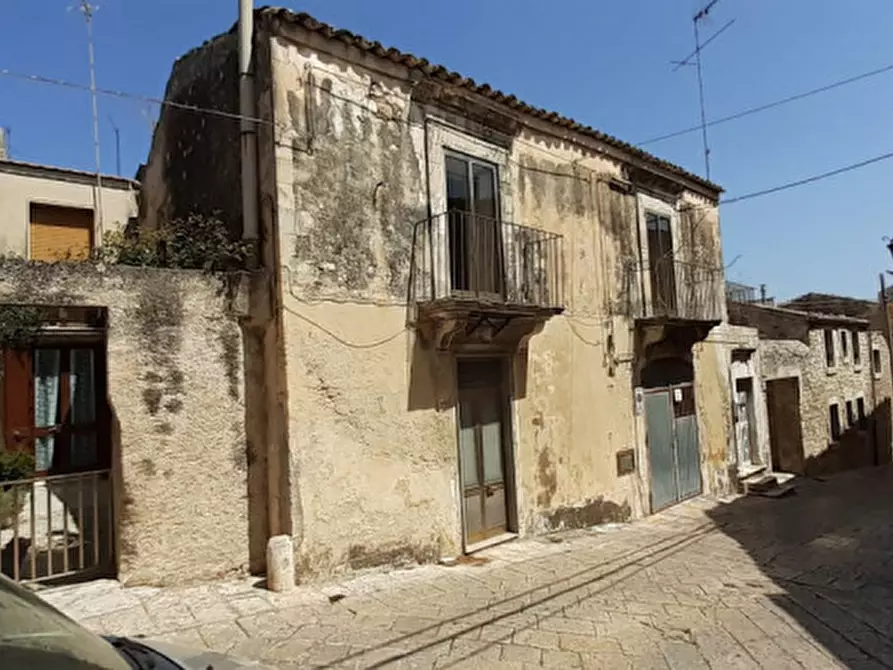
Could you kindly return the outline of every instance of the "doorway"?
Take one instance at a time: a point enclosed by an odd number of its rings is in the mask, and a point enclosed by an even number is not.
[[[751,377],[735,379],[734,413],[736,442],[738,449],[738,459],[739,467],[747,467],[759,464],[755,431],[756,425],[753,393],[753,381]]]
[[[650,467],[651,511],[654,512],[701,493],[700,455],[692,367],[685,361],[677,359],[665,359],[652,362],[646,368],[642,378],[645,389],[646,438]]]
[[[509,400],[503,359],[463,359],[458,362],[458,435],[463,515],[463,534],[465,547],[514,531],[514,498],[510,444]]]
[[[800,394],[799,381],[797,376],[767,381],[766,394],[772,467],[774,471],[805,474],[805,466],[800,409]]]

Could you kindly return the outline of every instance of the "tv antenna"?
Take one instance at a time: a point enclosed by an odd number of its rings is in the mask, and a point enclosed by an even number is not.
[[[704,48],[735,23],[735,18],[729,21],[702,43],[700,39],[700,23],[705,20],[710,12],[720,0],[711,0],[693,16],[695,50],[682,61],[670,61],[675,65],[674,72],[685,66],[694,66],[697,72],[698,88],[699,92],[700,124],[705,164],[706,178],[710,180],[710,151],[708,139],[703,76],[702,72],[701,53]]]
[[[101,240],[104,233],[103,226],[102,179],[101,173],[99,127],[97,95],[96,87],[94,46],[92,26],[93,15],[100,7],[92,5],[86,0],[81,0],[78,4],[69,8],[69,10],[76,9],[82,13],[86,23],[88,43],[89,63],[90,89],[92,108],[94,149],[96,172],[96,194],[95,198],[96,210],[95,216],[98,226],[99,236]]]

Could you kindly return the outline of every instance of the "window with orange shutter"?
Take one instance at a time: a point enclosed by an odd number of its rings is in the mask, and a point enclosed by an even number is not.
[[[29,256],[31,260],[51,262],[61,260],[83,260],[89,257],[94,244],[94,210],[33,203],[30,208],[29,246],[30,250]]]

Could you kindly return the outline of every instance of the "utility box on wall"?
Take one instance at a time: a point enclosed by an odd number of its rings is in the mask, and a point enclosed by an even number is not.
[[[634,473],[636,469],[635,457],[635,453],[633,449],[628,449],[616,452],[616,459],[617,475],[621,476]]]

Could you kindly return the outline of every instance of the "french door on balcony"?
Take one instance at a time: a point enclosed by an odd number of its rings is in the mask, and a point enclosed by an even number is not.
[[[495,166],[458,154],[448,153],[445,160],[448,219],[448,242],[451,289],[452,293],[468,293],[485,296],[500,297],[504,292],[503,269],[500,227],[497,170]]]
[[[674,316],[677,312],[676,279],[671,222],[669,217],[651,212],[646,212],[646,222],[651,300],[651,309],[653,314],[663,316]]]

